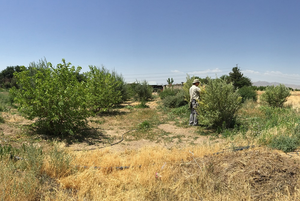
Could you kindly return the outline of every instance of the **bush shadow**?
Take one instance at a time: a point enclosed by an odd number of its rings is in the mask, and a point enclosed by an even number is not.
[[[67,145],[70,145],[76,143],[85,143],[89,145],[93,145],[97,144],[104,143],[109,140],[110,140],[110,136],[106,135],[102,132],[100,128],[95,128],[87,127],[80,129],[75,133],[73,135],[69,134],[64,134],[60,135],[51,133],[43,128],[41,127],[37,127],[33,125],[29,125],[27,126],[28,130],[28,135],[40,138],[44,140],[55,141],[61,141],[67,143]]]

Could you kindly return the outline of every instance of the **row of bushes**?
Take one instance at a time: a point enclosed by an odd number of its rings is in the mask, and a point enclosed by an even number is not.
[[[146,82],[140,83],[138,82],[130,85],[126,84],[121,76],[114,72],[110,72],[103,67],[99,68],[95,66],[89,66],[90,71],[85,73],[82,79],[77,79],[80,74],[81,67],[72,66],[63,59],[61,64],[59,64],[55,67],[50,63],[41,62],[33,65],[28,68],[22,67],[21,72],[15,72],[14,76],[17,82],[17,87],[13,87],[9,92],[18,106],[18,108],[22,115],[31,120],[37,118],[39,118],[35,125],[45,133],[59,135],[71,135],[75,133],[79,130],[87,126],[87,118],[93,115],[97,112],[105,111],[121,103],[131,97],[141,101],[145,101],[151,98],[152,94],[152,90]]]

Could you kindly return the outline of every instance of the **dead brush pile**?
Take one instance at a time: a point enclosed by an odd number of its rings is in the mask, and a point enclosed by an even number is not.
[[[205,186],[197,181],[198,185],[195,185],[195,190],[203,191],[203,189],[216,195],[221,194],[221,198],[225,197],[238,200],[294,200],[299,194],[299,161],[269,150],[248,150],[250,151],[224,153],[216,155],[196,159],[194,163],[189,165],[186,165],[182,172],[193,176],[186,180],[186,182],[196,184],[196,181],[202,180],[203,173],[199,174],[204,170],[207,178]],[[203,168],[199,169],[199,164]]]

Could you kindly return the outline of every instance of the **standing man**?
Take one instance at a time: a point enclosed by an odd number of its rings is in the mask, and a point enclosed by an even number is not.
[[[193,126],[197,126],[198,124],[197,114],[195,109],[196,109],[198,105],[197,100],[199,100],[200,96],[200,92],[201,90],[198,86],[200,82],[199,79],[194,79],[193,84],[190,88],[189,90],[190,98],[190,104],[191,112],[189,121],[189,125]]]

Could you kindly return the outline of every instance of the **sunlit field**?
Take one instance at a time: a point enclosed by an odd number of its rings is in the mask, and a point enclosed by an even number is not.
[[[28,123],[13,110],[3,111],[2,115],[7,121],[1,126],[1,130],[10,134],[1,136],[0,163],[1,170],[0,177],[0,200],[7,200],[217,200],[296,200],[300,195],[299,167],[300,161],[297,150],[293,152],[285,153],[266,145],[276,136],[287,135],[292,136],[298,123],[298,109],[300,105],[300,92],[292,92],[285,105],[291,106],[291,110],[276,110],[276,116],[267,116],[271,111],[259,110],[259,103],[249,102],[245,103],[238,113],[238,119],[242,122],[247,121],[249,125],[247,130],[226,130],[216,134],[199,127],[187,138],[160,130],[159,125],[171,123],[175,127],[192,131],[189,127],[185,126],[178,120],[174,121],[174,116],[164,113],[156,107],[142,109],[122,108],[113,115],[94,117],[91,126],[104,128],[110,132],[121,133],[111,140],[116,141],[122,140],[120,135],[130,128],[136,128],[137,130],[125,136],[124,141],[116,146],[123,147],[118,149],[103,141],[101,146],[91,149],[81,149],[75,150],[72,144],[50,140],[41,140],[27,135],[21,125]],[[142,122],[148,121],[151,128],[145,128],[138,130]],[[5,140],[9,140],[16,147],[9,151]],[[137,147],[129,146],[135,141],[145,145]],[[191,143],[192,139],[204,139],[196,144]],[[166,145],[173,139],[172,146]],[[22,143],[27,144],[23,147],[18,145]],[[189,143],[181,139],[190,139]],[[81,141],[73,144],[79,146]]]

